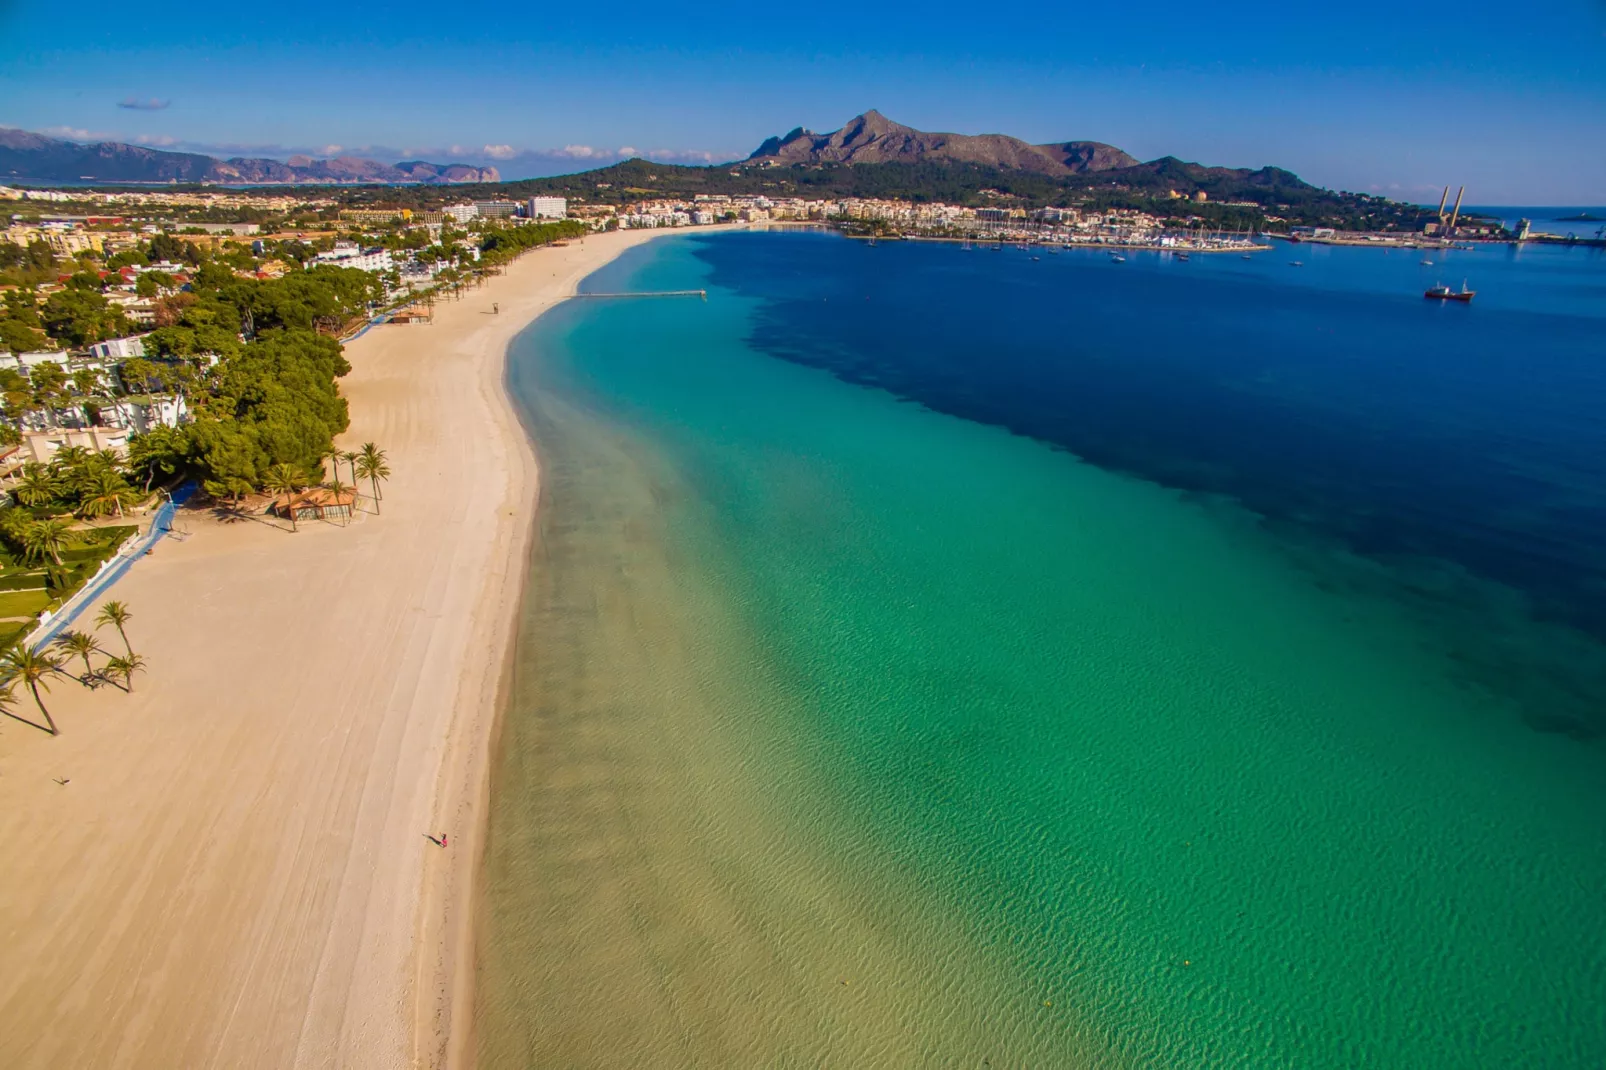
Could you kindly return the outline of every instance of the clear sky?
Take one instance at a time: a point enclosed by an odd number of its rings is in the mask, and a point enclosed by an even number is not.
[[[744,157],[765,137],[800,125],[830,131],[868,107],[920,129],[1007,133],[1034,141],[1090,139],[1112,143],[1144,159],[1165,155],[1229,166],[1280,165],[1323,185],[1425,201],[1446,184],[1467,185],[1469,204],[1606,204],[1606,0],[1541,0],[1400,6],[1155,0],[1082,6],[1029,0],[1002,8],[878,2],[823,6],[617,2],[594,6],[312,3],[307,0],[194,7],[0,0],[0,124],[76,138],[109,138],[226,154],[346,154],[496,163],[507,177],[585,169],[632,153],[694,163]]]

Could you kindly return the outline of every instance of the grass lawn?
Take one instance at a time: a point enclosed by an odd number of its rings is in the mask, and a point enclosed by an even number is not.
[[[34,627],[34,621],[15,625],[7,623],[0,625],[0,651],[6,650],[26,636]]]
[[[44,610],[50,601],[50,596],[45,590],[23,590],[19,591],[0,592],[0,618],[34,617]]]
[[[0,574],[0,591],[11,591],[29,589],[43,589],[46,585],[46,577],[42,571],[23,572],[19,571],[7,570],[4,574]]]

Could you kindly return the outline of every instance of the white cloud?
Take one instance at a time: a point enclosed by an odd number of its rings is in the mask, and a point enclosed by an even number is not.
[[[40,132],[48,136],[80,141],[95,140],[101,136],[86,129],[63,126],[44,127]]]
[[[622,146],[617,151],[617,155],[623,158],[631,158],[640,155],[639,150],[631,146]]]
[[[158,147],[166,147],[175,145],[179,142],[175,137],[164,135],[151,135],[141,134],[134,139],[137,144]]]
[[[699,150],[652,149],[645,154],[650,158],[666,162],[673,162],[678,161],[692,163],[712,164],[718,159],[728,159],[728,156],[716,157],[716,154]]]
[[[605,155],[592,147],[585,145],[568,145],[556,151],[551,154],[564,156],[574,159],[589,159],[601,155]]]
[[[488,144],[483,147],[483,154],[492,159],[504,160],[512,158],[517,154],[515,149],[509,144]]]
[[[339,154],[342,150],[343,146],[339,144],[328,144],[321,147],[318,151],[319,155],[332,156]]]

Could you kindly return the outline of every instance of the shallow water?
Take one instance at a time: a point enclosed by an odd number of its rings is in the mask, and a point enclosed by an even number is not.
[[[540,535],[492,795],[478,1013],[482,1065],[1585,1066],[1606,1063],[1606,934],[1600,574],[1602,264],[1578,250],[1463,261],[1481,295],[1471,309],[1422,308],[1419,264],[1370,251],[1272,251],[1255,261],[997,253],[768,234],[658,241],[593,278],[593,289],[710,287],[710,301],[570,302],[517,341],[509,373],[543,460]]]

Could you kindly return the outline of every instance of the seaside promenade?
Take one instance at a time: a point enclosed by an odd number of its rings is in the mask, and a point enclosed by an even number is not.
[[[383,511],[345,528],[315,522],[295,534],[265,523],[189,517],[190,538],[163,541],[106,594],[131,606],[130,639],[150,665],[131,694],[55,680],[46,698],[63,734],[53,739],[10,720],[0,727],[0,837],[8,846],[0,897],[0,1061],[9,1070],[136,1067],[386,1067],[446,1065],[448,1040],[465,1052],[471,958],[471,884],[479,848],[486,755],[520,590],[537,489],[535,457],[502,386],[509,339],[605,261],[654,233],[608,234],[527,254],[483,288],[437,305],[434,324],[379,327],[347,346],[352,426],[342,446],[373,440],[388,451],[393,475],[384,488]],[[450,834],[444,851],[425,836]]]

